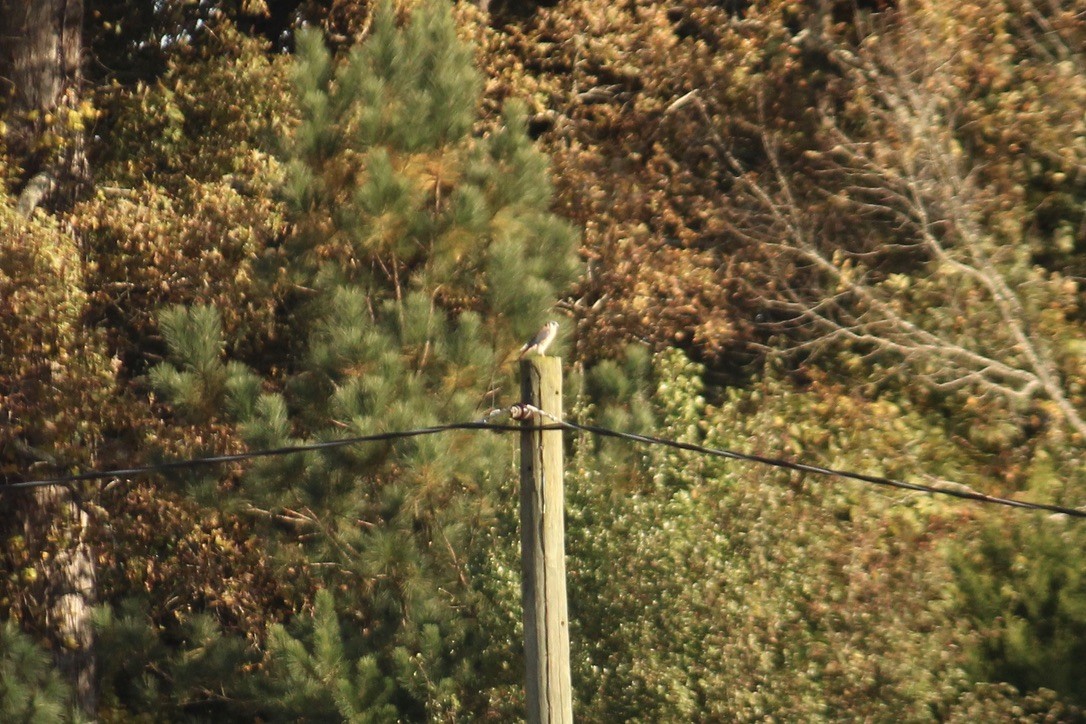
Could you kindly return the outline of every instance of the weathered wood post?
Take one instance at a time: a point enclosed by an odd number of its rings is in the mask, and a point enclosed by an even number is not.
[[[521,478],[520,511],[522,554],[522,587],[526,664],[527,719],[531,723],[572,722],[572,708],[564,540],[563,437],[561,430],[525,429],[521,435]],[[521,361],[522,400],[553,417],[533,415],[523,422],[528,429],[562,420],[562,381],[561,358],[536,356]]]

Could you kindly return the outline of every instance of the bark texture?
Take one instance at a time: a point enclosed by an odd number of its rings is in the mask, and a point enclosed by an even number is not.
[[[81,127],[69,112],[78,108],[81,74],[83,0],[0,0],[0,118],[5,126],[4,143],[9,162],[19,169],[14,190],[18,212],[27,217],[39,208],[51,214],[70,205],[87,175]],[[97,707],[91,609],[96,595],[94,557],[85,539],[87,516],[67,488],[45,487],[26,494],[15,508],[29,549],[38,552],[46,576],[37,615],[43,617],[52,637],[58,665],[73,687],[76,704],[92,718]]]
[[[55,198],[69,201],[86,172],[81,133],[73,127],[64,111],[76,108],[80,89],[81,73],[83,0],[0,0],[0,107],[6,127],[5,142],[9,156],[22,170],[18,189],[20,211],[27,215],[36,207]]]

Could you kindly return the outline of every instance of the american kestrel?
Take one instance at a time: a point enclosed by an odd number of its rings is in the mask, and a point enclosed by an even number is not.
[[[520,358],[522,359],[534,353],[542,356],[545,352],[547,348],[556,338],[559,326],[558,322],[552,320],[543,326],[530,341],[523,345],[520,351]]]

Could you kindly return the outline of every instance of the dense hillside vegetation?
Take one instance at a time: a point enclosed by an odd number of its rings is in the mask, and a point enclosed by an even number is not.
[[[515,437],[468,431],[57,487],[19,488],[23,481],[473,420],[516,399],[515,350],[547,318],[561,319],[568,415],[582,422],[920,483],[1073,507],[1086,505],[1086,52],[1086,5],[1081,0],[658,2],[124,2],[0,0],[0,493],[5,504],[0,591],[0,719],[9,720],[513,721],[524,716]],[[567,542],[575,715],[586,721],[1074,721],[1086,705],[1086,522],[584,436],[567,438]]]

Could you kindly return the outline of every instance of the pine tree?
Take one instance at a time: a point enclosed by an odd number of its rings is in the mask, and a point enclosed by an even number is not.
[[[70,692],[58,670],[52,667],[50,655],[38,646],[11,621],[0,624],[0,719],[6,722],[61,722],[69,719]]]
[[[265,448],[468,420],[514,393],[509,352],[538,327],[575,273],[574,234],[551,213],[546,160],[532,148],[522,108],[511,103],[500,127],[486,133],[475,130],[480,82],[446,4],[425,3],[402,26],[387,3],[378,10],[370,37],[338,63],[313,33],[299,35],[296,79],[302,121],[287,145],[285,197],[292,210],[294,233],[265,260],[282,294],[282,317],[290,351],[268,378],[222,356],[225,346],[215,309],[173,308],[160,321],[175,362],[156,369],[151,378],[181,414],[229,416],[251,448]],[[286,559],[320,567],[332,596],[319,595],[313,623],[313,651],[279,627],[270,635],[267,687],[281,692],[279,716],[305,712],[307,687],[327,684],[339,715],[361,720],[393,709],[400,718],[479,715],[489,707],[488,690],[505,682],[511,672],[481,667],[478,660],[496,647],[516,652],[520,645],[479,624],[493,544],[516,547],[515,539],[496,541],[487,533],[511,508],[511,439],[463,432],[272,459],[253,465],[241,485],[240,497],[268,514],[270,543]]]
[[[956,574],[956,584],[972,622],[983,636],[971,672],[980,680],[1008,682],[1023,692],[1053,690],[1063,701],[1082,707],[1086,702],[1081,683],[1086,675],[1086,579],[1078,556],[1068,552],[1080,551],[1086,539],[1086,530],[1059,516],[1032,519],[1007,515],[977,524],[970,542],[954,550],[952,560]]]

